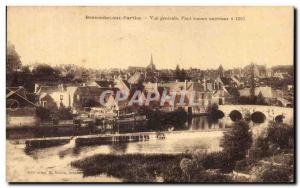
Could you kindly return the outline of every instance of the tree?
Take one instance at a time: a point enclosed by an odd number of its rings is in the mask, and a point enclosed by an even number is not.
[[[220,77],[223,77],[224,71],[223,66],[221,64],[218,69],[217,68],[218,74]]]
[[[221,144],[223,148],[224,153],[227,153],[232,161],[236,161],[241,160],[245,158],[248,150],[251,146],[252,142],[252,133],[251,131],[248,123],[244,121],[240,121],[235,123],[232,129],[227,132],[224,133],[224,136],[222,144]]]
[[[22,66],[21,69],[23,73],[30,73],[31,72],[28,65],[26,66]]]
[[[267,132],[267,140],[269,141],[273,148],[280,149],[292,149],[294,144],[294,128],[288,125],[280,123],[277,123],[271,122],[269,125]]]
[[[36,113],[38,117],[39,117],[41,121],[50,121],[51,119],[51,115],[50,117],[51,113],[50,110],[46,108],[42,107],[37,107],[36,109]]]
[[[253,103],[254,103],[255,97],[255,71],[254,73],[255,69],[255,65],[252,63],[250,66],[250,98],[252,102]]]
[[[260,91],[259,94],[256,99],[256,104],[261,105],[262,105],[266,104],[265,99]]]
[[[6,72],[8,73],[12,72],[17,71],[18,68],[20,68],[22,63],[21,62],[19,54],[16,52],[15,47],[14,45],[9,42],[8,42],[7,46],[6,55]]]
[[[45,64],[40,64],[36,66],[32,71],[34,74],[39,75],[54,75],[58,73],[58,71],[53,68],[49,65]]]
[[[185,70],[184,69],[180,69],[179,65],[177,65],[175,71],[175,78],[179,80],[179,81],[183,81],[187,79],[187,75]]]
[[[65,106],[61,104],[58,110],[58,116],[60,120],[69,120],[73,119],[73,116],[72,111],[70,107],[65,107]]]
[[[175,77],[176,79],[180,79],[181,75],[181,71],[179,65],[177,65],[175,71]]]

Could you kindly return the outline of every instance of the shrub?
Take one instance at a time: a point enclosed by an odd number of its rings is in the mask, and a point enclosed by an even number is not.
[[[265,157],[269,156],[271,153],[269,146],[271,146],[270,145],[267,138],[263,137],[258,137],[255,141],[253,145],[251,147],[249,153],[249,160],[250,162],[254,162]]]
[[[283,149],[292,149],[294,144],[294,128],[288,125],[284,124],[280,124],[272,122],[271,122],[267,130],[267,137],[268,141],[272,144],[274,148]]]
[[[235,122],[241,120],[242,119],[242,115],[238,110],[234,110],[230,112],[229,116],[231,120]]]
[[[254,112],[251,116],[251,120],[255,123],[263,123],[265,121],[266,117],[262,112],[258,111]]]
[[[239,121],[234,124],[233,128],[228,131],[224,133],[224,137],[223,141],[221,144],[222,148],[223,146],[223,151],[229,155],[231,159],[231,160],[235,161],[240,160],[245,158],[246,154],[252,143],[252,133],[248,124],[246,121]]]
[[[237,161],[236,160],[235,167],[234,169],[237,171],[246,171],[248,167],[248,164],[246,159],[241,160]]]
[[[191,176],[196,173],[199,169],[199,167],[196,161],[188,158],[183,158],[180,163],[180,168],[185,175],[186,176],[187,176],[189,182],[191,180]]]
[[[292,179],[293,175],[293,170],[285,165],[282,165],[276,166],[271,163],[267,162],[268,163],[263,162],[259,162],[251,169],[250,173],[253,178],[253,181],[258,182],[290,182]]]
[[[36,108],[36,112],[37,116],[42,120],[40,121],[51,120],[51,113],[49,109],[42,107],[38,107]]]
[[[227,153],[221,152],[215,152],[207,154],[205,159],[203,160],[202,164],[205,169],[219,169],[223,172],[231,172],[234,168],[234,163],[230,158],[230,157]]]
[[[73,119],[73,116],[71,108],[69,107],[60,106],[60,108],[58,110],[58,116],[60,120],[69,120]]]

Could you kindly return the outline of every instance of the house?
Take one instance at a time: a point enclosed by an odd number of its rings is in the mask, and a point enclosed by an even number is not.
[[[107,101],[105,106],[107,110],[113,113],[116,113],[119,117],[121,114],[125,114],[129,112],[130,110],[128,108],[128,100],[116,101],[115,97],[114,95],[110,95]]]
[[[97,86],[80,86],[79,88],[78,86],[74,92],[73,104],[74,108],[78,108],[80,109],[86,107],[98,107],[102,106],[100,99],[103,92],[110,90],[112,90],[112,88],[101,88]],[[104,102],[108,99],[109,95],[105,95]]]
[[[231,96],[228,92],[226,88],[222,89],[224,90],[214,90],[212,93],[211,104],[214,104],[223,105],[227,103],[227,101],[230,101],[231,97]]]
[[[115,87],[116,88],[124,92],[125,92],[129,93],[131,89],[132,86],[131,85],[127,80],[120,79],[116,79],[114,83]]]
[[[6,90],[6,115],[7,113],[6,120],[6,124],[7,128],[28,127],[30,127],[37,126],[39,122],[39,119],[36,114],[36,106],[33,101],[31,101],[27,98],[27,94],[25,90],[22,86],[18,87],[7,87]]]
[[[211,96],[210,92],[205,91],[204,87],[202,83],[196,82],[187,81],[183,82],[176,82],[162,83],[158,85],[166,90],[172,92],[176,92],[175,102],[175,108],[173,109],[179,108],[177,107],[183,108],[188,112],[192,113],[193,114],[200,114],[205,113],[208,111],[209,107],[211,104]],[[181,92],[186,92],[186,98],[184,98],[184,101],[185,105],[176,106],[178,104],[176,101],[177,97],[183,93]],[[194,104],[191,103],[193,102]],[[193,105],[196,104],[198,105]]]
[[[35,92],[38,97],[38,99],[37,104],[44,107],[49,107],[57,105],[56,106],[58,107],[62,105],[66,107],[74,107],[74,94],[77,88],[77,86],[67,86],[67,87],[62,84],[60,84],[57,86],[39,86],[37,83],[35,87]]]
[[[222,105],[228,102],[228,101],[230,102],[233,97],[230,91],[242,85],[242,84],[235,76],[227,77],[222,77],[218,76],[214,81],[213,88],[214,89],[212,99],[213,97],[213,103],[215,103],[221,105]]]
[[[133,85],[142,83],[145,79],[145,75],[143,73],[139,72],[135,72],[134,75],[133,75],[127,80],[129,84]]]
[[[18,87],[7,87],[6,90],[6,104],[7,108],[16,108],[31,107],[35,107],[34,101],[30,100],[27,96],[27,92],[25,91],[24,87],[20,86]]]
[[[116,97],[116,93],[118,92],[122,92],[122,90],[115,90],[113,94],[109,95],[107,100],[105,106],[107,110],[112,112],[118,114],[118,116],[124,114],[133,112],[137,112],[142,106],[144,106],[146,98],[145,93],[140,90],[133,90],[133,89],[128,93],[130,94],[124,94],[124,98],[126,95],[127,97],[121,100],[117,100]],[[139,100],[139,102],[134,102],[137,100]],[[135,93],[138,92],[140,93]]]
[[[293,91],[294,89],[294,85],[289,84],[290,85],[287,85],[288,92],[289,91]]]
[[[243,72],[246,76],[249,76],[253,71],[254,77],[260,78],[264,78],[268,77],[268,73],[269,74],[267,70],[266,65],[259,65],[255,64],[252,64],[245,66]]]
[[[274,92],[275,92],[271,87],[267,86],[262,87],[262,86],[260,87],[256,87],[255,90],[255,96],[257,96],[261,93],[264,98],[269,99],[274,99],[276,97]],[[243,88],[245,89],[240,89],[239,92],[240,96],[243,97],[249,97],[250,95],[250,88]]]
[[[286,107],[293,107],[293,103],[291,101],[284,99],[286,98],[281,97],[277,97],[277,99],[280,103],[281,106]]]
[[[113,88],[114,86],[114,82],[109,80],[97,80],[90,82],[85,85],[90,86],[97,86],[101,88]]]
[[[206,79],[204,78],[202,82],[205,92],[206,91],[212,92],[214,89],[214,80],[212,79]]]
[[[243,85],[241,81],[239,81],[239,80],[236,76],[224,77],[220,77],[220,76],[216,78],[214,82],[214,89],[217,90],[221,90],[226,88],[224,87],[238,87]]]

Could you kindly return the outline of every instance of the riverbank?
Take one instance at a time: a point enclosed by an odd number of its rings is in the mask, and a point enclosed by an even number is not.
[[[97,155],[80,160],[72,162],[70,166],[77,168],[82,172],[84,177],[95,176],[95,175],[104,174],[121,179],[125,182],[170,182],[174,183],[179,182],[231,182],[230,176],[224,174],[218,173],[214,173],[206,171],[195,171],[193,175],[192,174],[193,179],[191,179],[191,175],[187,175],[182,168],[181,162],[183,159],[187,159],[192,158],[190,154],[181,153],[183,154],[138,154],[116,155]]]

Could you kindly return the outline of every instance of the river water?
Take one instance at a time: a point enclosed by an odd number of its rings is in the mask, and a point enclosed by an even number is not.
[[[208,151],[218,151],[221,149],[219,145],[221,139],[223,135],[223,130],[224,126],[221,122],[213,124],[209,123],[205,117],[199,117],[201,118],[194,119],[186,125],[187,129],[183,131],[174,131],[165,133],[165,139],[157,139],[151,138],[147,141],[108,145],[100,145],[83,147],[77,148],[72,140],[69,144],[43,149],[37,149],[29,152],[25,152],[25,145],[13,140],[7,140],[7,172],[9,178],[8,181],[23,181],[27,182],[28,180],[36,182],[54,181],[65,182],[80,182],[85,181],[93,182],[98,181],[102,182],[105,181],[112,182],[120,180],[113,177],[109,177],[104,174],[98,176],[88,177],[83,177],[82,173],[76,169],[72,168],[69,164],[73,161],[99,154],[129,154],[134,153],[151,154],[182,153],[188,151],[193,151],[199,149],[205,149]]]

